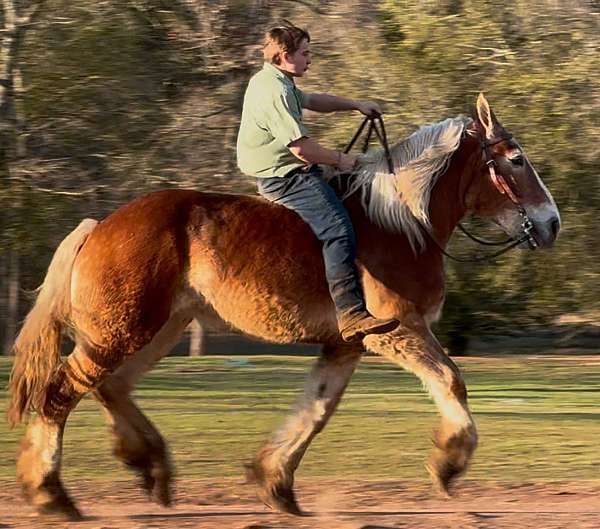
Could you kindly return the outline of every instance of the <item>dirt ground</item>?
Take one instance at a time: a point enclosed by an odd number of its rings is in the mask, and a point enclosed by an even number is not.
[[[16,485],[9,483],[0,484],[0,529],[48,527],[71,527],[79,529],[180,529],[186,528],[251,529],[434,529],[509,529],[596,529],[600,527],[600,482],[540,484],[536,483],[507,484],[467,481],[457,486],[455,496],[448,500],[435,498],[426,484],[413,484],[397,481],[298,481],[299,501],[311,516],[296,517],[274,513],[265,508],[255,497],[252,487],[233,480],[227,480],[218,484],[202,481],[178,483],[175,507],[167,509],[149,503],[131,483],[100,484],[91,482],[81,484],[76,492],[72,482],[70,489],[86,517],[84,521],[75,523],[42,520],[21,500]]]

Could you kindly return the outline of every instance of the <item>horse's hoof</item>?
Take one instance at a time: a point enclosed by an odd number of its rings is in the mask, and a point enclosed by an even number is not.
[[[295,494],[292,487],[273,483],[267,478],[260,464],[254,463],[245,464],[246,483],[257,485],[259,499],[268,507],[277,511],[298,516],[309,516],[309,514],[301,509],[296,501]]]
[[[450,486],[450,480],[443,480],[436,466],[431,463],[426,464],[426,469],[432,481],[432,485],[436,495],[443,499],[450,499],[452,495],[449,488]]]
[[[300,508],[295,498],[295,495],[292,489],[284,489],[281,487],[277,487],[277,490],[269,490],[265,487],[259,487],[258,495],[261,500],[267,507],[280,512],[297,516],[309,516],[309,514]]]
[[[84,518],[81,513],[76,507],[74,502],[64,488],[56,473],[51,473],[44,478],[41,486],[31,486],[25,481],[21,482],[23,496],[28,503],[34,506],[38,514],[45,517],[71,521],[80,521]]]
[[[148,499],[164,507],[169,507],[173,504],[172,500],[171,487],[169,481],[157,479],[144,475],[140,484],[143,490],[146,492]]]
[[[169,481],[156,480],[151,496],[153,500],[159,504],[164,507],[170,507],[173,503],[172,499],[171,488]]]
[[[81,521],[85,518],[77,508],[70,498],[66,497],[67,498],[58,498],[37,506],[37,512],[45,517],[51,518],[55,518],[68,521]]]
[[[170,480],[170,473],[157,473],[160,477],[155,477],[155,470],[149,462],[146,461],[142,462],[126,462],[126,465],[137,473],[139,477],[139,485],[150,500],[163,506],[168,507],[172,505],[172,500]]]

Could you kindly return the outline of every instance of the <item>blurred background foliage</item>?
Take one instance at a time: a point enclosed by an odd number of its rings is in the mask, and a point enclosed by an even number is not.
[[[39,285],[56,244],[86,216],[101,218],[135,196],[151,190],[173,187],[255,193],[255,184],[236,169],[235,144],[243,94],[248,79],[261,65],[262,31],[285,17],[310,30],[314,55],[311,70],[298,84],[305,90],[378,100],[383,105],[390,140],[396,142],[422,124],[469,111],[479,91],[484,91],[500,119],[524,147],[558,203],[563,217],[562,235],[552,252],[511,252],[493,265],[448,264],[448,297],[443,319],[437,327],[443,341],[458,349],[471,336],[557,324],[566,313],[591,323],[600,321],[600,180],[600,73],[598,69],[600,1],[515,0],[507,5],[487,0],[360,1],[327,1],[78,0],[6,0],[0,10],[2,33],[0,124],[0,347],[7,347],[30,302],[26,292]],[[344,146],[360,122],[359,114],[316,115],[310,112],[305,119],[314,136],[329,146]],[[472,251],[469,243],[457,236],[450,249],[463,255]],[[480,235],[493,237],[495,230],[474,220],[471,224]]]

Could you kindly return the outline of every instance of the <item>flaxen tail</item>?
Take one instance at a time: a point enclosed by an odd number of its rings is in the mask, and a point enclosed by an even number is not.
[[[13,426],[21,422],[30,411],[41,411],[45,403],[49,382],[53,374],[60,364],[60,352],[63,326],[68,322],[70,310],[70,292],[72,268],[76,257],[84,242],[98,223],[92,219],[86,219],[61,242],[52,259],[43,283],[39,289],[35,304],[27,316],[14,345],[15,358],[10,380],[10,401],[8,411],[8,420]]]

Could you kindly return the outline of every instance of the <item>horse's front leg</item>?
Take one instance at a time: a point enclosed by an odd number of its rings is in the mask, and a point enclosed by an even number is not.
[[[296,501],[293,489],[294,473],[311,441],[324,427],[335,410],[339,402],[363,351],[362,345],[325,346],[321,357],[316,362],[305,384],[304,394],[297,403],[293,412],[259,452],[252,463],[247,468],[247,477],[258,485],[260,498],[265,504],[280,511],[298,515],[303,514]]]
[[[467,390],[458,367],[446,354],[423,320],[415,315],[411,320],[401,325],[393,332],[383,335],[367,337],[364,341],[368,349],[387,358],[419,377],[433,398],[441,415],[441,426],[434,434],[434,448],[427,467],[435,486],[443,495],[447,495],[452,481],[465,471],[477,446],[477,431],[467,403]]]

